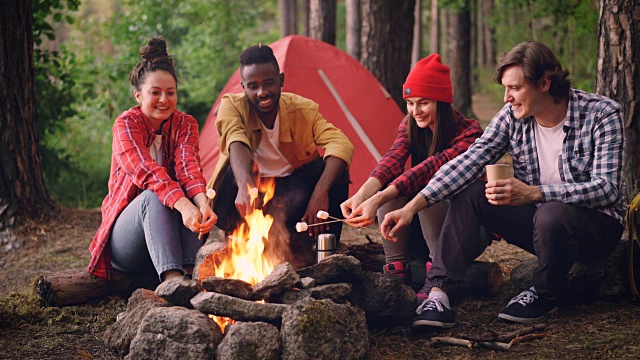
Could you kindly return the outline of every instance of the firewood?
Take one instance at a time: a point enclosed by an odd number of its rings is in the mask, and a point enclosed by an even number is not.
[[[497,350],[508,350],[514,345],[520,342],[532,339],[544,338],[548,334],[533,333],[533,332],[542,330],[546,327],[545,324],[537,324],[532,326],[515,331],[500,335],[494,331],[489,330],[490,334],[487,336],[486,332],[482,338],[464,337],[459,338],[453,337],[432,337],[433,344],[440,344],[462,346],[470,348],[479,347],[487,348]]]
[[[121,296],[128,296],[135,290],[139,288],[145,288],[153,290],[159,284],[159,280],[156,274],[146,275],[132,275],[119,272],[115,272],[113,280],[108,280],[96,277],[83,270],[67,270],[63,271],[46,273],[39,276],[35,284],[34,292],[44,301],[47,306],[63,306],[81,304],[90,300],[114,295]]]
[[[469,348],[472,348],[474,343],[472,341],[464,339],[451,337],[432,337],[431,340],[432,340],[434,344],[444,344],[448,345],[461,346]]]
[[[541,323],[539,324],[535,324],[531,326],[514,331],[503,334],[500,334],[490,329],[479,338],[465,337],[463,338],[476,342],[508,342],[514,339],[522,336],[528,334],[544,330],[547,324]]]

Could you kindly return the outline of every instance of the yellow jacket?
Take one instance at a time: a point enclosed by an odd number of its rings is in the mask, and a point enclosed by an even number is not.
[[[278,147],[290,164],[296,169],[312,160],[318,156],[318,146],[324,150],[324,157],[333,156],[342,159],[350,166],[354,149],[352,144],[342,131],[326,120],[318,111],[318,104],[313,101],[292,93],[283,92],[279,101],[280,130]],[[245,93],[225,94],[221,100],[216,121],[216,126],[220,135],[219,143],[220,155],[212,176],[207,186],[217,190],[224,174],[229,166],[229,145],[237,140],[247,145],[253,153],[259,145],[262,134],[260,121],[255,111],[249,103]]]

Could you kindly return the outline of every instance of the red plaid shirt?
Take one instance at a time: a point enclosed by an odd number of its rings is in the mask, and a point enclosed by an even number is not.
[[[388,152],[382,158],[370,176],[379,180],[384,185],[394,185],[398,192],[398,196],[411,196],[424,188],[435,173],[441,166],[467,150],[476,139],[482,135],[483,131],[478,122],[472,119],[466,119],[459,111],[453,110],[456,126],[456,134],[454,138],[446,149],[427,158],[417,165],[405,171],[404,167],[410,154],[407,132],[410,115],[405,116],[398,129],[396,140]]]
[[[162,167],[150,156],[149,147],[155,138],[153,129],[138,105],[122,113],[116,120],[113,127],[113,136],[111,170],[108,185],[109,191],[102,205],[102,223],[90,245],[91,259],[87,269],[94,276],[111,279],[113,274],[110,251],[107,245],[114,224],[119,215],[134,198],[144,190],[153,190],[164,205],[172,208],[176,201],[183,196],[190,198],[201,192],[206,192],[205,180],[202,175],[198,150],[198,124],[192,116],[176,110],[162,126],[163,139],[162,144]]]

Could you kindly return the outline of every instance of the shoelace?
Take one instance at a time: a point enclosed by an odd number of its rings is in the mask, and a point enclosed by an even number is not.
[[[423,312],[429,310],[437,309],[438,312],[444,312],[444,307],[442,303],[441,303],[439,299],[425,299],[421,304],[416,310],[416,314],[420,315]]]
[[[515,297],[511,299],[507,306],[509,306],[515,303],[519,303],[523,306],[526,306],[531,303],[536,299],[539,298],[537,294],[530,290],[525,290]]]

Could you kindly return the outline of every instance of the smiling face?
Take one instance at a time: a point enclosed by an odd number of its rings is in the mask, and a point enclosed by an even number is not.
[[[175,78],[169,73],[165,71],[160,70],[151,72],[146,75],[143,82],[140,87],[140,91],[134,89],[134,95],[136,100],[141,106],[142,111],[148,119],[151,125],[154,130],[159,130],[162,122],[171,116],[176,109],[177,101],[177,86]]]
[[[281,89],[284,83],[284,74],[278,72],[274,65],[270,63],[264,63],[260,64],[255,64],[244,66],[241,70],[241,74],[242,80],[241,84],[250,103],[257,112],[259,117],[263,120],[267,117],[274,116],[277,111],[279,101],[281,94]]]
[[[437,101],[422,98],[418,97],[411,97],[406,99],[407,108],[407,112],[412,115],[416,123],[419,128],[429,128],[433,131],[435,126],[437,105]]]
[[[514,114],[517,119],[522,119],[531,116],[535,116],[545,107],[548,102],[549,95],[548,93],[550,82],[544,77],[537,85],[533,83],[525,78],[523,70],[521,66],[512,66],[504,70],[501,81],[502,85],[505,87],[504,102],[511,104]]]

